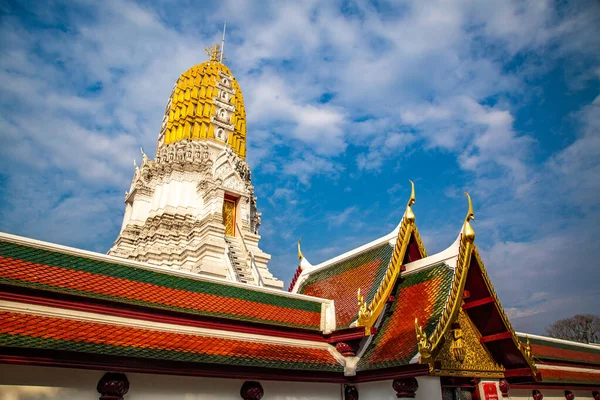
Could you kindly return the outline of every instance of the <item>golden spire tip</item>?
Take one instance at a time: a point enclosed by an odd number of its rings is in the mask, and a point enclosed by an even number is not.
[[[464,192],[468,200],[468,211],[466,216],[464,224],[463,233],[466,239],[473,242],[475,238],[475,233],[470,223],[471,220],[474,220],[474,214],[471,197],[467,192]]]
[[[411,180],[408,181],[411,183],[411,194],[406,208],[405,215],[406,220],[410,222],[414,222],[416,217],[411,207],[415,203],[416,199],[415,193],[414,182]]]
[[[409,200],[408,205],[411,206],[415,203],[416,199],[415,193],[415,189],[414,182],[411,180],[408,181],[411,183],[411,195]]]
[[[298,259],[301,260],[304,258],[303,254],[301,250],[301,238],[299,238],[297,243],[298,249]]]

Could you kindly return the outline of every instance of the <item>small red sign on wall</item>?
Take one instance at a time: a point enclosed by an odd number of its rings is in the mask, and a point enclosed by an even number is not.
[[[499,399],[497,391],[496,384],[494,383],[483,383],[484,400],[497,400]]]

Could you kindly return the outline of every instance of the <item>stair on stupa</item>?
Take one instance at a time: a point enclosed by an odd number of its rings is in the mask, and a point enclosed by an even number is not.
[[[228,245],[231,257],[232,266],[237,274],[240,282],[246,283],[255,284],[255,280],[252,274],[251,268],[248,261],[248,255],[240,238],[232,236],[225,236],[225,240]]]

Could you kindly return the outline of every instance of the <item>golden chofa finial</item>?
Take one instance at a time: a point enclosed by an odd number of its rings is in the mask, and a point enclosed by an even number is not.
[[[463,234],[468,241],[473,242],[475,238],[475,233],[470,223],[471,220],[474,220],[474,214],[471,197],[466,191],[465,194],[468,199],[468,211],[464,221]]]
[[[221,56],[221,48],[219,44],[215,44],[214,46],[209,46],[204,49],[208,56],[209,56],[209,60],[212,61],[222,62],[225,58]]]
[[[414,205],[416,199],[415,192],[414,182],[411,180],[408,181],[411,183],[411,195],[407,204],[405,215],[405,217],[408,221],[413,222],[415,221],[415,215],[412,210],[411,206]]]
[[[303,254],[301,250],[301,238],[299,238],[297,243],[298,249],[298,259],[301,260],[304,258]]]

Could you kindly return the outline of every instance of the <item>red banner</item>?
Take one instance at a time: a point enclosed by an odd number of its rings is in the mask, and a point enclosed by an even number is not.
[[[484,400],[497,400],[499,399],[496,385],[495,383],[485,383],[485,382],[482,384],[483,388],[484,396]]]

